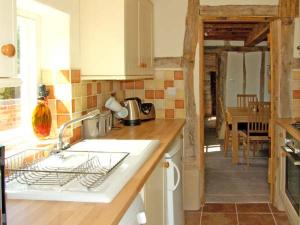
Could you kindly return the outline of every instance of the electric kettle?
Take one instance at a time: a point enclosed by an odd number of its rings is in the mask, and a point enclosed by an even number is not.
[[[124,102],[124,107],[128,110],[128,114],[127,117],[123,118],[123,124],[127,126],[132,126],[139,125],[141,124],[140,115],[140,105],[141,103],[139,98],[126,98]]]

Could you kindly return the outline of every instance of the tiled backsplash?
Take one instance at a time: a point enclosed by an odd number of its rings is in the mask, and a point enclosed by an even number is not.
[[[81,81],[80,74],[80,70],[73,69],[69,70],[64,69],[58,71],[42,70],[42,83],[46,85],[49,91],[48,102],[52,116],[52,123],[51,136],[56,136],[59,128],[63,123],[71,119],[76,118],[84,114],[97,108],[103,111],[105,109],[104,105],[107,99],[114,93],[118,101],[122,101],[127,97],[139,97],[145,102],[150,102],[154,104],[156,109],[156,117],[161,118],[168,119],[185,118],[184,87],[183,71],[163,70],[156,70],[154,79],[150,80],[120,81]],[[0,130],[6,130],[18,126],[20,122],[20,88],[6,88],[0,90],[0,114],[1,118],[0,125]],[[71,143],[81,139],[82,127],[81,123],[78,123],[66,130],[66,134],[71,138]]]
[[[53,121],[52,126],[52,135],[57,135],[57,129],[65,122],[71,119],[76,118],[87,113],[95,109],[105,110],[104,105],[106,100],[110,97],[112,93],[116,93],[116,98],[120,101],[124,101],[124,95],[123,86],[121,81],[81,81],[80,76],[80,70],[63,70],[55,72],[45,71],[42,72],[42,81],[50,91],[49,100],[48,100],[50,109],[51,109]],[[67,131],[70,137],[72,135],[71,142],[74,142],[81,138],[82,128],[81,123],[76,123],[72,128],[72,130]]]
[[[155,104],[156,116],[157,118],[166,119],[170,119],[185,118],[184,89],[183,71],[161,70],[156,70],[155,74],[155,78],[152,80],[144,80],[128,81],[124,81],[124,85],[125,93],[126,98],[131,97],[137,97],[141,98],[145,102],[149,102]]]
[[[292,75],[292,85],[293,95],[292,104],[293,102],[292,109],[292,116],[295,117],[300,117],[300,69],[296,69],[298,70],[293,70]]]

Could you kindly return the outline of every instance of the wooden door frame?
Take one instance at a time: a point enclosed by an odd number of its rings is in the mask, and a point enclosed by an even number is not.
[[[271,27],[271,22],[277,18],[273,17],[265,17],[247,16],[243,16],[229,17],[223,18],[212,16],[201,16],[200,14],[199,19],[198,41],[199,45],[199,85],[198,83],[199,91],[199,124],[198,126],[200,138],[199,148],[200,172],[200,198],[201,204],[205,204],[205,155],[204,151],[205,141],[204,128],[205,106],[205,95],[204,91],[205,81],[205,75],[204,40],[204,23],[214,21],[212,22],[233,21],[242,21],[265,22],[269,22]],[[275,126],[275,113],[276,90],[273,86],[276,84],[276,80],[277,74],[275,70],[271,68],[271,81],[270,79],[271,87],[270,97],[271,107],[271,167],[270,194],[269,199],[272,204],[274,202],[275,186],[275,176],[276,164],[274,144],[275,132],[274,130]],[[272,48],[276,48],[273,44],[270,48],[270,58],[278,59],[278,51],[272,51],[271,47]],[[274,60],[270,60],[270,67],[273,68]],[[271,28],[270,31],[271,34]]]

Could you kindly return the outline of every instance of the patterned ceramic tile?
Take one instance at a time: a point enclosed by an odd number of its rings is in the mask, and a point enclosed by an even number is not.
[[[136,81],[135,82],[135,87],[134,85],[135,89],[144,89],[144,81],[142,80],[138,80]]]
[[[70,70],[61,70],[57,72],[56,75],[55,80],[56,78],[56,83],[59,84],[67,84],[71,83]]]
[[[174,71],[164,71],[164,76],[165,80],[174,80]]]
[[[71,83],[80,83],[81,81],[81,74],[80,70],[78,70],[72,69],[71,72]]]
[[[155,88],[155,84],[153,80],[145,80],[144,82],[144,86],[145,90],[154,90]]]
[[[183,71],[175,71],[174,74],[174,80],[183,80]]]
[[[164,90],[155,90],[155,99],[162,99],[166,98],[164,97],[165,95],[164,94]]]
[[[175,101],[173,100],[165,100],[165,107],[171,109],[175,108]]]
[[[174,109],[165,109],[165,118],[168,119],[174,119],[175,115]]]

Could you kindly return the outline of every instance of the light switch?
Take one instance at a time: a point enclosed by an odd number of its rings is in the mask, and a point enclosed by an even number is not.
[[[167,95],[170,96],[176,96],[176,87],[168,87],[166,90]]]

